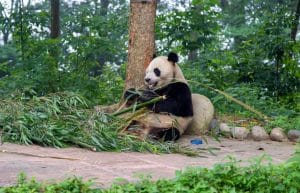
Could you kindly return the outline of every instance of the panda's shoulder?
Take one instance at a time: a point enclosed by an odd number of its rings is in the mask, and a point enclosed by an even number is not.
[[[190,97],[191,93],[189,86],[186,83],[182,82],[173,82],[160,89],[161,90],[157,93],[164,93],[170,96],[177,97],[175,96],[182,97]]]
[[[171,83],[167,86],[169,87],[171,87],[169,88],[173,90],[173,89],[179,92],[182,91],[189,91],[190,89],[188,85],[186,83],[182,82],[174,82],[172,83]]]

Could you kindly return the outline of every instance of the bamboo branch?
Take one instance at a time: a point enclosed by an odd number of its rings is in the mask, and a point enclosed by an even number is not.
[[[208,89],[218,93],[224,96],[228,99],[238,104],[248,110],[258,115],[259,117],[265,119],[263,120],[268,120],[269,118],[269,117],[258,111],[252,107],[239,100],[224,92],[218,89],[216,89],[205,84],[195,81],[188,80],[188,82],[196,83],[197,84]]]
[[[166,99],[166,96],[161,96],[157,97],[153,99],[140,104],[137,104],[135,107],[134,105],[114,113],[110,114],[112,116],[117,116],[133,110],[135,109],[137,110],[150,104],[152,104]]]

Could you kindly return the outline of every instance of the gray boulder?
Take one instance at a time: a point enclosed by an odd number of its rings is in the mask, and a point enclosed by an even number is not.
[[[273,128],[270,134],[270,136],[271,140],[275,141],[284,142],[288,141],[288,138],[284,132],[283,129],[278,127],[279,128]]]
[[[289,139],[294,142],[296,142],[300,140],[300,130],[289,130],[288,134],[287,134]]]
[[[227,137],[230,137],[231,135],[231,130],[230,126],[227,126],[229,125],[225,123],[221,123],[219,127],[220,128],[220,132]]]
[[[247,128],[243,127],[232,127],[231,129],[231,133],[233,137],[237,139],[242,140],[246,139],[248,137],[249,131]]]
[[[263,127],[259,126],[254,126],[253,128],[252,126],[251,135],[253,139],[253,140],[258,141],[267,140],[269,139],[269,135],[268,134]]]

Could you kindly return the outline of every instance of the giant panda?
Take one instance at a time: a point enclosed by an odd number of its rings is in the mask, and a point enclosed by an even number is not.
[[[148,101],[158,96],[165,96],[166,99],[147,106],[148,111],[144,115],[133,120],[126,130],[127,132],[136,134],[143,138],[149,137],[153,139],[161,139],[165,141],[176,140],[192,125],[195,129],[199,124],[200,121],[196,120],[200,113],[203,118],[203,111],[200,112],[198,107],[200,106],[203,98],[202,95],[198,95],[192,94],[188,84],[180,68],[177,63],[178,61],[178,54],[171,52],[166,56],[155,57],[150,63],[146,69],[145,74],[144,81],[146,88],[144,89],[139,89],[131,88],[124,92],[124,98],[127,102],[127,105],[144,102]],[[195,111],[197,117],[194,116]],[[210,121],[208,118],[206,122]]]

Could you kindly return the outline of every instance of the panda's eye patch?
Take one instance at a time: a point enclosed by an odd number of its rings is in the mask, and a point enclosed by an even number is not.
[[[154,71],[155,75],[159,77],[161,73],[161,72],[158,68],[154,68]]]

